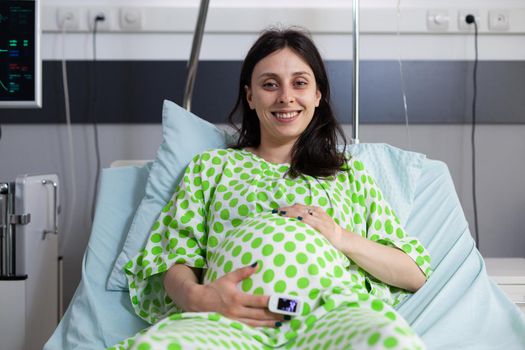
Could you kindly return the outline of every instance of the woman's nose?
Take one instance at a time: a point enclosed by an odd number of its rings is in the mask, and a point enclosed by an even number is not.
[[[286,103],[293,103],[295,100],[294,95],[293,97],[292,91],[289,90],[291,89],[283,88],[280,95],[279,96],[279,100],[278,102],[283,104]]]

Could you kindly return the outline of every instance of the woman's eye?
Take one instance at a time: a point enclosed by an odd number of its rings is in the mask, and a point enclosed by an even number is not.
[[[273,88],[277,87],[277,84],[273,82],[266,82],[264,83],[263,84],[263,88]]]
[[[295,84],[300,87],[302,87],[308,85],[308,82],[307,81],[299,80],[298,82],[297,80]]]

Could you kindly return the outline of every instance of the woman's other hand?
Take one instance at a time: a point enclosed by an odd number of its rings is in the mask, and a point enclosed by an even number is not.
[[[322,208],[314,206],[308,206],[301,204],[295,204],[288,207],[284,207],[274,210],[279,215],[297,219],[307,224],[322,234],[336,249],[341,250],[343,242],[342,243],[343,230]]]
[[[190,291],[190,302],[191,308],[185,311],[208,312],[217,312],[229,318],[243,322],[251,326],[256,327],[264,326],[271,327],[279,327],[284,318],[280,315],[272,313],[268,309],[269,296],[253,295],[245,293],[239,290],[238,284],[255,273],[257,270],[257,265],[255,264],[250,266],[244,267],[231,272],[221,277],[209,284],[203,285],[199,284],[193,285]]]

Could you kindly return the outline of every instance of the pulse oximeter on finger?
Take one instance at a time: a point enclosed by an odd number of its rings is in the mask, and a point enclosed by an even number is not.
[[[303,300],[296,296],[278,294],[276,295],[271,295],[269,300],[268,307],[271,312],[287,315],[293,316],[297,316],[301,315],[303,307]]]

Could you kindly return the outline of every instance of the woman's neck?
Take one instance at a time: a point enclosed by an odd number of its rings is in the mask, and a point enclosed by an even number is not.
[[[262,143],[256,148],[248,148],[249,151],[269,162],[278,164],[291,163],[291,151],[293,147],[293,143],[290,144],[272,145]]]

